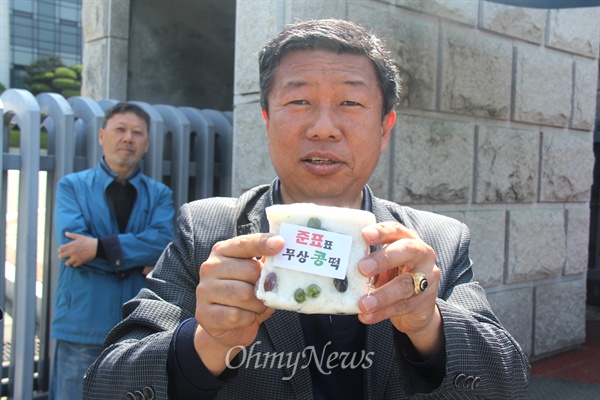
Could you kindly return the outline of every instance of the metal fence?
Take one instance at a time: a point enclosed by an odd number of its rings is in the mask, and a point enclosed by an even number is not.
[[[115,100],[96,101],[82,97],[65,98],[55,93],[44,93],[34,97],[30,92],[19,89],[9,89],[0,96],[0,115],[4,116],[0,129],[0,142],[2,146],[0,192],[0,211],[6,216],[9,201],[16,204],[17,210],[12,216],[0,219],[0,238],[6,238],[0,245],[0,273],[6,277],[0,280],[0,307],[6,312],[0,331],[3,358],[1,392],[0,396],[11,399],[46,398],[49,385],[53,345],[49,338],[52,309],[52,294],[56,284],[59,264],[52,224],[52,213],[54,206],[54,189],[58,180],[66,174],[95,166],[103,154],[96,134],[103,123],[105,110],[115,104]],[[176,207],[188,201],[217,195],[229,196],[231,186],[232,112],[132,102],[141,106],[151,117],[149,150],[143,160],[143,170],[145,174],[170,186],[174,193],[174,202]],[[11,132],[20,137],[18,146],[10,146]],[[7,242],[13,243],[11,257],[7,257]],[[9,172],[13,175],[16,170],[18,182],[9,181]],[[40,193],[46,194],[40,200]]]

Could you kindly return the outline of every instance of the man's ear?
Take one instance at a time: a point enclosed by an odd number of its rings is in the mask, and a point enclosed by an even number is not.
[[[98,133],[98,141],[101,146],[103,145],[104,137],[105,132],[103,128],[99,128]]]
[[[386,149],[390,139],[392,130],[396,121],[396,113],[393,109],[392,111],[385,115],[381,125],[382,133],[381,152],[384,152]]]
[[[269,126],[269,119],[268,112],[267,110],[263,108],[261,111],[264,121],[265,119],[267,130]]]

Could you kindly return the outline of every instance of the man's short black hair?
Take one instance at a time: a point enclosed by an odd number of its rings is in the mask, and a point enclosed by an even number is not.
[[[145,121],[147,130],[149,130],[150,126],[150,117],[147,112],[143,110],[143,108],[135,104],[123,102],[119,102],[106,111],[103,126],[105,128],[108,120],[114,116],[118,114],[128,113],[132,113]]]
[[[383,100],[382,109],[382,117],[388,114],[396,106],[400,93],[400,80],[399,71],[390,53],[379,38],[359,25],[350,21],[335,19],[324,19],[299,22],[290,25],[263,47],[259,54],[259,78],[261,107],[268,112],[268,96],[273,84],[276,67],[289,52],[307,50],[311,51],[320,50],[330,51],[336,54],[354,54],[363,56],[369,59],[374,67]]]

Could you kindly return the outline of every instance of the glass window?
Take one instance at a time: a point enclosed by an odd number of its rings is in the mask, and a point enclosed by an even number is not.
[[[13,15],[13,19],[12,21],[13,25],[18,26],[29,27],[33,27],[33,19],[30,17],[19,15]]]
[[[77,54],[77,47],[75,46],[70,45],[62,43],[60,45],[60,52],[63,53],[73,54]]]
[[[28,66],[29,65],[34,61],[34,55],[29,51],[15,51],[13,54],[13,63],[16,64]]]
[[[67,56],[69,65],[81,63],[82,55],[81,0],[0,0],[0,2],[10,1],[11,12],[10,17],[10,40],[12,59],[14,65],[28,66],[38,58],[52,55],[56,55],[62,58]]]
[[[38,52],[38,58],[42,58],[56,55],[56,50],[53,48],[49,50],[40,49]]]
[[[50,52],[54,53],[56,51],[55,48],[55,43],[53,42],[49,42],[41,41],[38,43],[38,47],[40,51],[40,53],[43,51]]]
[[[77,43],[77,39],[74,35],[70,34],[61,33],[60,36],[60,43],[62,44],[75,46]]]
[[[67,5],[61,5],[59,9],[59,18],[61,19],[73,21],[77,21],[79,18],[78,19],[79,14],[79,10],[76,8],[71,7]]]
[[[72,21],[61,19],[59,22],[60,26],[65,28],[69,27],[72,29],[76,29],[78,25],[76,21]]]
[[[38,26],[40,29],[44,29],[50,31],[55,31],[56,29],[56,25],[53,21],[43,20],[39,19],[41,20],[38,20]]]
[[[70,25],[72,26],[66,25],[62,25],[62,23],[59,27],[60,32],[72,35],[77,35],[78,30],[77,26]]]
[[[63,54],[61,58],[66,66],[71,66],[80,63],[78,60],[80,59],[71,55]]]
[[[38,29],[38,41],[41,42],[54,42],[56,41],[55,36],[56,38],[56,34],[55,31],[51,30],[42,29]]]
[[[13,27],[13,34],[15,37],[32,39],[33,37],[33,28],[30,26],[16,25],[16,23]]]
[[[14,46],[33,47],[33,39],[31,38],[24,38],[15,36],[14,38],[13,36],[13,44]]]
[[[27,74],[23,67],[21,66],[14,66],[11,72],[11,79],[10,86],[13,88],[26,88],[26,86],[24,82],[24,78]]]
[[[51,3],[40,1],[38,5],[38,13],[40,17],[45,17],[54,19],[55,17],[55,5]]]
[[[12,6],[13,10],[18,11],[20,11],[28,13],[33,13],[34,11],[34,7],[33,0],[12,0]]]

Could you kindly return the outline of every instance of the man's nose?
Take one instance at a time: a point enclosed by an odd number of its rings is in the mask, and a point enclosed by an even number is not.
[[[315,109],[313,115],[313,119],[309,128],[306,134],[309,139],[332,140],[340,140],[342,133],[339,124],[340,118],[336,110],[329,106],[322,106]]]
[[[133,138],[133,133],[130,129],[126,129],[123,135],[122,139],[123,141],[132,142]]]

